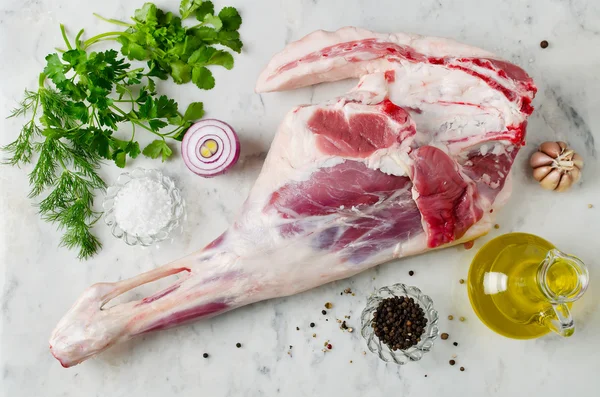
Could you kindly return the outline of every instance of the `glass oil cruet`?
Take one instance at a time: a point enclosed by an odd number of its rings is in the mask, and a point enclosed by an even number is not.
[[[535,235],[523,233],[510,233],[495,238],[482,247],[473,259],[469,272],[468,283],[469,298],[478,317],[490,328],[498,333],[511,338],[524,339],[536,338],[552,331],[564,337],[572,336],[575,328],[571,313],[572,304],[583,296],[588,286],[589,276],[587,267],[580,259],[562,252],[547,241]]]

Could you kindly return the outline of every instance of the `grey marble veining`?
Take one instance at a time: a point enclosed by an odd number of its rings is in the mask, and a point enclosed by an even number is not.
[[[598,145],[600,125],[600,3],[593,0],[513,0],[495,1],[469,0],[379,1],[355,0],[214,0],[217,6],[236,5],[243,14],[242,36],[246,47],[232,71],[215,71],[217,88],[204,93],[191,86],[178,87],[165,83],[160,88],[184,105],[194,100],[204,100],[209,116],[228,120],[239,132],[243,148],[240,162],[227,176],[206,180],[193,176],[178,158],[163,164],[140,158],[133,165],[159,168],[177,180],[189,207],[184,232],[176,241],[148,249],[130,247],[113,238],[101,222],[95,229],[105,245],[101,254],[86,262],[77,262],[72,252],[57,248],[60,236],[52,226],[41,221],[27,198],[26,170],[0,166],[0,396],[275,396],[379,396],[385,393],[406,396],[524,396],[595,395],[599,387],[597,330],[600,326],[598,248],[600,218]],[[379,31],[401,31],[450,37],[490,50],[522,66],[532,75],[539,89],[528,131],[528,142],[513,167],[514,187],[512,198],[497,219],[501,227],[475,243],[473,251],[457,247],[384,265],[357,276],[292,297],[254,304],[210,320],[136,339],[72,369],[63,369],[49,354],[47,340],[53,327],[83,289],[96,281],[113,281],[137,274],[199,249],[220,233],[231,222],[259,172],[272,137],[285,112],[299,103],[315,103],[343,92],[352,82],[323,85],[290,92],[258,95],[253,92],[256,77],[272,55],[289,43],[316,29],[334,30],[349,24]],[[550,336],[534,341],[513,341],[496,336],[477,320],[470,307],[465,287],[457,279],[464,278],[475,250],[492,237],[510,231],[526,231],[544,236],[562,249],[577,254],[591,266],[592,282],[586,297],[575,305],[576,333],[569,341]],[[5,118],[26,87],[34,88],[46,54],[62,44],[58,24],[64,22],[72,33],[84,26],[89,35],[109,30],[110,26],[92,17],[94,11],[108,17],[127,18],[143,1],[134,1],[0,0],[0,145],[14,140],[21,121]],[[372,289],[397,282],[416,284],[432,297],[441,315],[440,328],[451,335],[450,341],[437,341],[434,349],[422,361],[401,367],[383,363],[368,352],[358,332],[342,333],[335,319],[350,315],[349,325],[359,329],[359,315]],[[542,140],[565,139],[587,160],[582,183],[566,194],[547,193],[530,179],[527,156]],[[110,183],[120,172],[109,165],[101,172]],[[465,323],[446,321],[447,314],[468,317]],[[327,300],[335,304],[326,317],[320,313]],[[162,0],[157,4],[174,10],[179,2]],[[324,340],[330,340],[334,349],[325,355],[322,351]],[[455,368],[447,364],[453,353],[458,356]],[[538,43],[545,38],[551,45],[543,51]],[[356,296],[339,294],[350,286]]]

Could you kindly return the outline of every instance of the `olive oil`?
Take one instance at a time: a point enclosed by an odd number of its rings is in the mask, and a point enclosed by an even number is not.
[[[565,302],[573,301],[581,295],[587,284],[582,282],[581,274],[576,263],[568,259],[572,257],[558,255],[552,258],[552,263],[548,263],[548,253],[556,248],[550,243],[540,237],[523,233],[511,233],[499,237],[489,242],[477,253],[470,268],[468,280],[469,298],[476,313],[487,326],[504,336],[520,339],[528,339],[542,336],[551,330],[548,321],[554,321],[556,317],[554,313],[553,303],[555,299]]]

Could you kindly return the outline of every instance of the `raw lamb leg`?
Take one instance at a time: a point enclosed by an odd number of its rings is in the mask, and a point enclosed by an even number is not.
[[[353,77],[361,79],[350,93],[325,104],[295,107],[287,115],[278,129],[262,171],[233,225],[206,248],[163,267],[117,283],[98,283],[88,289],[57,325],[50,339],[51,353],[66,367],[75,365],[117,343],[145,333],[205,318],[257,301],[294,294],[339,279],[345,278],[387,261],[475,239],[489,231],[495,210],[501,207],[510,194],[510,168],[519,149],[524,143],[525,129],[536,87],[523,70],[485,51],[445,39],[402,34],[379,34],[355,28],[344,28],[334,32],[317,31],[292,44],[276,55],[259,78],[257,92],[287,89]],[[182,275],[173,285],[144,299],[104,308],[111,299],[137,286],[174,274]]]

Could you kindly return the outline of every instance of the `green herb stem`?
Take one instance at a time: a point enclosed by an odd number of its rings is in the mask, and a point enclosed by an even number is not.
[[[114,40],[116,36],[120,36],[124,34],[124,32],[119,32],[115,31],[113,32],[108,32],[101,34],[95,36],[83,42],[83,48],[81,48],[85,50],[95,43],[101,41],[110,40]]]
[[[100,15],[96,13],[93,13],[94,16],[106,22],[114,24],[121,26],[128,27],[133,27],[134,25],[126,23],[126,22],[114,19],[109,19],[105,18]]]
[[[72,47],[69,41],[66,33],[66,29],[64,25],[62,24],[60,24],[60,28],[63,39],[65,42],[68,49],[68,50],[72,50]]]

